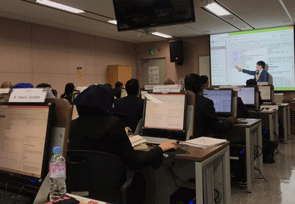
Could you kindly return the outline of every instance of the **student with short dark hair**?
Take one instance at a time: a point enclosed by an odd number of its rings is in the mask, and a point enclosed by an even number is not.
[[[125,86],[128,96],[121,98],[115,100],[114,105],[114,112],[129,116],[132,117],[138,124],[139,120],[143,117],[143,112],[144,100],[138,97],[137,96],[139,92],[139,84],[138,80],[133,78],[133,79],[128,80]]]
[[[208,77],[206,75],[202,75],[201,77],[200,75],[200,78],[202,86],[202,90],[207,89],[209,86],[208,81]]]
[[[123,83],[119,81],[117,82],[116,82],[114,90],[113,88],[113,93],[116,98],[121,98],[121,92],[123,85]]]
[[[256,71],[252,71],[245,69],[243,69],[237,66],[235,66],[238,70],[243,72],[244,73],[251,75],[254,75],[254,79],[258,82],[269,82],[269,74],[265,69],[265,62],[263,61],[258,61],[256,65]]]
[[[35,87],[38,88],[51,88],[51,85],[46,83],[42,83],[40,84],[39,84]]]
[[[222,134],[229,130],[233,127],[233,122],[235,122],[236,118],[234,117],[230,117],[222,122],[220,122],[216,115],[214,106],[213,101],[207,98],[206,98],[201,94],[202,90],[202,85],[201,80],[199,75],[195,74],[188,74],[185,78],[185,86],[186,90],[190,90],[194,92],[195,94],[196,99],[195,106],[194,137],[207,136],[209,136],[215,134]]]

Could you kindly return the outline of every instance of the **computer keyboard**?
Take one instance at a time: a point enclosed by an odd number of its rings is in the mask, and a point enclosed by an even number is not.
[[[158,145],[166,141],[172,141],[176,142],[178,140],[174,140],[165,138],[154,137],[146,136],[142,136],[143,138],[147,140],[147,142],[145,143],[150,144],[156,144]]]
[[[0,189],[0,203],[3,204],[29,204],[31,200],[30,197],[25,196],[10,192],[3,190]]]

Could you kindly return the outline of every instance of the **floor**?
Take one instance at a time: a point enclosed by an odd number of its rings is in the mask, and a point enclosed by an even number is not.
[[[245,188],[236,186],[232,186],[232,204],[295,204],[295,135],[294,137],[289,139],[287,144],[280,143],[278,149],[280,153],[276,153],[274,157],[276,163],[270,164],[264,164],[264,176],[268,182],[262,179],[255,179],[253,183],[253,193],[247,193]],[[260,177],[257,170],[255,174],[257,178]]]

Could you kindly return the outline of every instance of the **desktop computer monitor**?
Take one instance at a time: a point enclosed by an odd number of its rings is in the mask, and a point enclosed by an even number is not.
[[[146,95],[144,111],[143,133],[144,132],[149,135],[155,132],[161,135],[168,135],[167,138],[171,138],[175,139],[184,140],[186,139],[186,115],[187,97],[187,93],[159,94],[154,93]]]
[[[121,98],[128,96],[127,92],[125,88],[122,88],[121,91]]]
[[[48,172],[48,154],[50,150],[48,150],[49,144],[49,137],[51,121],[52,109],[53,104],[14,104],[10,103],[5,104],[3,102],[0,106],[0,122],[1,126],[0,131],[0,176],[1,180],[12,181],[17,178],[18,182],[22,182],[25,186],[27,184],[34,185],[41,185]]]
[[[243,102],[245,106],[250,107],[251,107],[255,108],[256,106],[256,99],[255,95],[256,97],[255,87],[240,87],[240,90],[238,92],[238,97],[240,97]]]
[[[203,90],[203,96],[212,100],[214,104],[215,111],[217,115],[231,116],[233,115],[233,90],[231,89],[221,89],[219,90]]]
[[[145,99],[145,94],[149,92],[147,91],[140,91],[141,98],[144,99]]]
[[[258,86],[259,90],[261,94],[261,98],[263,101],[270,102],[272,101],[272,90],[271,86]]]

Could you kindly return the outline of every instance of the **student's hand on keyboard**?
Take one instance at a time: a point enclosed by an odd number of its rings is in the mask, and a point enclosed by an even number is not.
[[[175,142],[171,141],[166,141],[162,143],[158,146],[164,151],[164,152],[169,150],[172,149],[177,150],[181,147]]]

